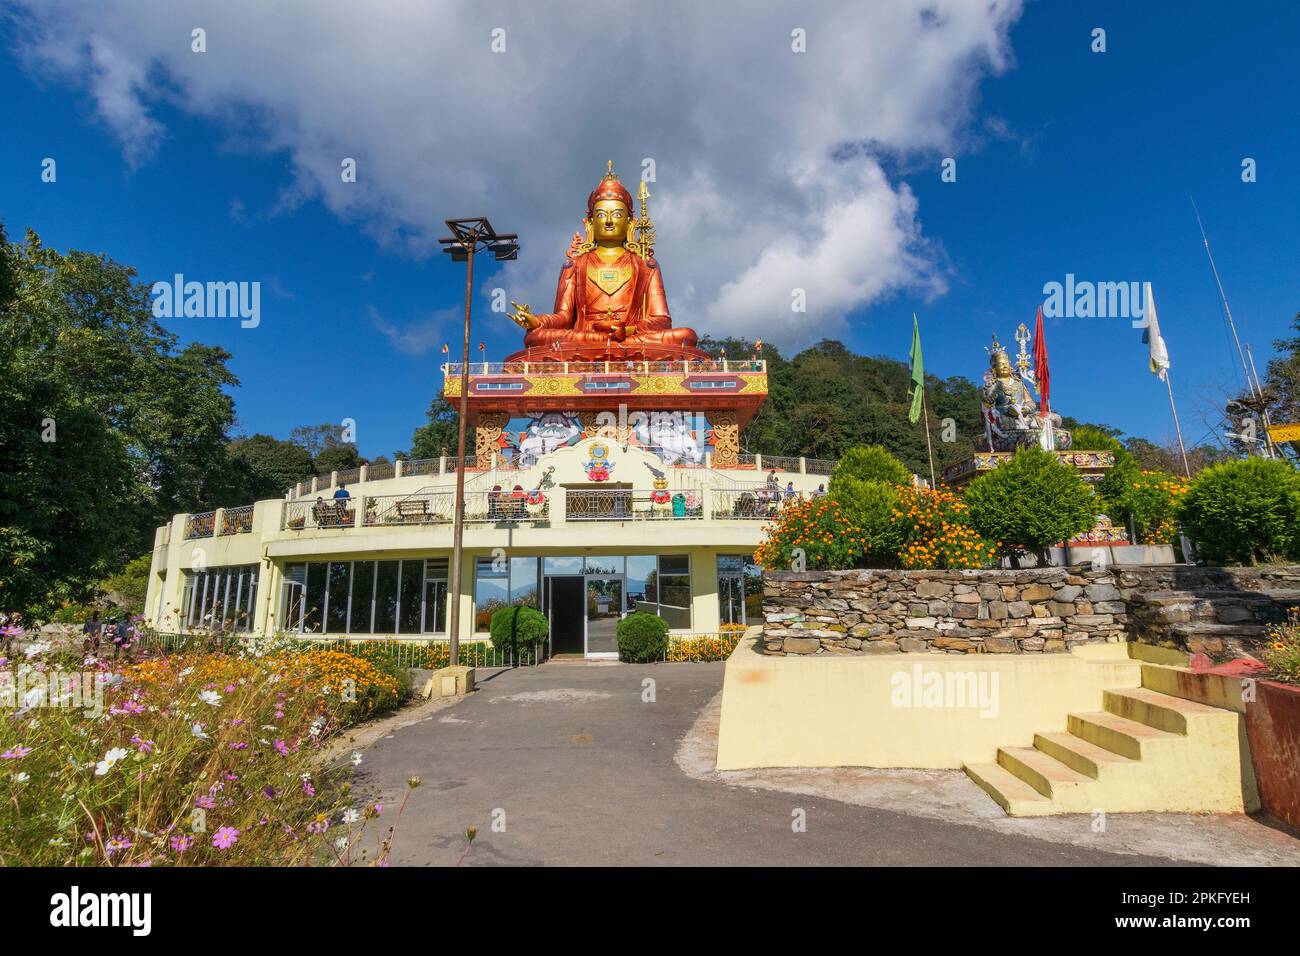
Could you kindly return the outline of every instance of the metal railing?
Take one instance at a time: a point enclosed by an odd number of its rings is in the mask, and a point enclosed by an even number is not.
[[[360,479],[360,466],[336,472],[334,476],[339,484],[354,483]],[[331,477],[327,475],[321,477]]]
[[[223,536],[244,533],[252,533],[253,527],[254,505],[247,505],[234,508],[224,509],[219,534]]]
[[[757,483],[749,486],[739,485],[732,488],[712,490],[712,514],[715,519],[743,519],[766,520],[776,516],[785,500],[784,494],[779,488],[775,489],[764,483]]]
[[[703,495],[695,490],[600,489],[596,490],[571,490],[566,491],[566,521],[612,521],[697,519],[703,517]]]
[[[403,463],[403,477],[433,474],[438,471],[439,459],[434,458],[432,459],[417,459],[405,460]]]
[[[203,513],[191,514],[186,521],[184,538],[188,539],[210,537],[214,535],[215,515],[215,510]]]
[[[468,363],[469,375],[518,375],[527,374],[531,376],[617,373],[640,374],[687,374],[725,372],[766,373],[766,360],[731,360],[722,358],[714,360],[677,361],[580,361],[560,362],[552,361],[497,363],[484,362]],[[461,375],[462,363],[445,363],[443,369],[445,376]]]
[[[367,480],[384,480],[394,477],[396,472],[395,464],[391,462],[382,462],[367,465]]]
[[[830,475],[838,463],[836,460],[829,460],[804,458],[805,472],[809,474]]]
[[[283,513],[282,530],[291,530],[347,528],[355,525],[355,499],[327,499],[321,498],[316,500],[304,499],[286,502]]]

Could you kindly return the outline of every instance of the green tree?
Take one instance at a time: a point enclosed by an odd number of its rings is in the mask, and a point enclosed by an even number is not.
[[[964,500],[969,508],[971,524],[983,538],[1000,543],[1000,551],[1017,563],[1021,553],[1035,554],[1041,564],[1047,564],[1050,546],[1067,541],[1092,527],[1095,520],[1096,501],[1090,489],[1073,468],[1060,462],[1055,454],[1036,448],[1018,450],[1011,459],[992,471],[972,481],[965,491]]]
[[[433,399],[427,411],[427,422],[416,429],[413,434],[410,457],[415,460],[437,458],[444,454],[455,455],[458,442],[458,410],[441,395]]]
[[[1221,463],[1207,468],[1196,477],[1182,502],[1179,512],[1186,532],[1209,560],[1253,564],[1257,562],[1300,558],[1300,475],[1289,462],[1253,457]]]
[[[258,500],[282,496],[289,487],[314,475],[315,469],[311,454],[299,444],[263,434],[255,434],[249,437],[241,436],[228,443],[228,452],[234,462],[247,466],[249,491],[248,500]]]
[[[195,343],[177,349],[177,339],[152,318],[148,287],[136,281],[135,271],[104,256],[71,250],[64,254],[45,246],[31,230],[21,245],[0,237],[0,521],[8,559],[0,569],[0,604],[31,611],[87,596],[97,581],[152,545],[153,528],[178,511],[203,510],[238,492],[241,479],[225,450],[235,411],[226,389],[236,384],[224,350]]]

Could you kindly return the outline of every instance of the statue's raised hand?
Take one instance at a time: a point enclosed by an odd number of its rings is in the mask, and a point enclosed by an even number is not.
[[[508,316],[517,324],[526,330],[531,330],[537,328],[540,324],[536,316],[532,314],[527,304],[521,305],[513,300],[510,301],[515,310]]]

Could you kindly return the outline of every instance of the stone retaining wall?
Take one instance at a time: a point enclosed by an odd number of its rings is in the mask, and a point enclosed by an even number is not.
[[[1018,570],[936,571],[863,570],[828,572],[765,572],[763,650],[771,654],[871,654],[904,652],[989,653],[1065,652],[1074,644],[1124,641],[1131,638],[1130,598],[1148,592],[1211,590],[1252,593],[1300,589],[1300,567],[1216,568],[1134,565],[1095,569],[1091,566]]]
[[[765,651],[780,654],[869,654],[902,652],[1005,653],[1065,651],[1076,643],[1117,642],[1126,639],[1127,607],[1111,570],[1048,568],[1013,571],[916,571],[870,570],[829,572],[768,572],[764,574]]]

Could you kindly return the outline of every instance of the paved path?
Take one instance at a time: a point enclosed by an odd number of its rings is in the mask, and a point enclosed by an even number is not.
[[[1114,853],[806,794],[727,783],[684,771],[674,758],[678,748],[721,689],[723,664],[620,665],[554,663],[499,673],[466,700],[399,729],[367,749],[357,784],[394,807],[411,775],[421,776],[398,832],[393,864],[449,865],[462,855],[466,826],[479,828],[465,865],[750,865],[1142,865],[1171,862],[1161,857]],[[796,808],[806,813],[806,832],[791,829]],[[504,811],[505,832],[493,832],[493,810]],[[642,702],[645,678],[653,679],[654,702]]]

